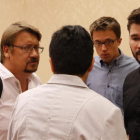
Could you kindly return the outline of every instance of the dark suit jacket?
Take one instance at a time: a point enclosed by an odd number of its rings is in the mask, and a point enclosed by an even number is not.
[[[130,73],[126,78],[124,83],[123,90],[123,95],[124,111],[124,116],[125,126],[127,133],[130,137],[130,140],[140,140],[140,66],[139,68]]]

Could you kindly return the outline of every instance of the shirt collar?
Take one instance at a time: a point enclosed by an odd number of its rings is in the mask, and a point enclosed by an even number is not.
[[[119,67],[120,65],[121,67],[122,59],[124,58],[124,54],[123,53],[119,48],[120,56],[118,57],[114,60],[113,59],[112,65],[114,62],[115,65]],[[105,63],[107,62],[104,62],[99,56],[99,61],[101,65],[101,67],[108,64]]]
[[[53,75],[49,81],[48,80],[47,84],[59,84],[73,86],[77,86],[85,88],[88,88],[86,84],[84,83],[80,77],[72,75],[60,74],[53,74]]]
[[[2,63],[0,63],[0,76],[4,78],[2,79],[12,78],[10,77],[15,77]]]
[[[35,81],[36,80],[35,73],[33,73],[29,75],[28,79],[29,83],[31,81]]]

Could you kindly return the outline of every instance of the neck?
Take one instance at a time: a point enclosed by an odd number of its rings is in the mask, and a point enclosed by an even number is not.
[[[112,64],[113,61],[121,55],[120,51],[118,49],[118,52],[115,56],[113,60],[110,62],[106,62],[108,66]]]
[[[30,73],[25,73],[23,70],[22,72],[17,70],[18,69],[13,69],[9,67],[10,66],[5,63],[2,64],[17,78],[15,79],[18,79],[20,83],[22,91],[23,92],[27,90],[28,90],[28,77],[32,74]]]
[[[14,73],[16,74],[12,74],[19,80],[21,87],[23,93],[25,91],[28,90],[28,80],[29,74],[24,73],[20,74]]]
[[[24,80],[26,81],[20,81],[19,79],[22,91],[23,92],[27,90],[28,90],[28,79]]]
[[[88,70],[83,76],[79,76],[83,81],[84,83],[86,81],[89,73]]]

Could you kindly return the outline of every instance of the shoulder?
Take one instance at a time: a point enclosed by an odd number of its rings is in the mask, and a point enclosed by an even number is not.
[[[130,60],[134,62],[137,62],[135,58],[128,56],[124,54],[124,57],[126,60]]]
[[[88,134],[88,136],[91,136],[90,139],[95,137],[96,136],[92,133],[95,132],[97,137],[100,138],[103,136],[110,135],[110,130],[115,127],[113,130],[116,136],[117,135],[119,130],[121,130],[124,132],[119,132],[119,133],[123,133],[125,135],[124,129],[123,126],[123,120],[122,115],[120,109],[113,104],[108,100],[100,95],[99,95],[91,97],[89,100],[88,99],[82,107],[77,115],[77,116],[73,125],[73,131],[80,129],[81,131],[87,132],[83,134]],[[112,135],[111,140],[113,137]],[[118,138],[114,139],[116,140]],[[84,121],[87,120],[86,122]],[[101,131],[96,131],[99,130]],[[79,132],[82,133],[84,132]],[[82,127],[82,130],[81,129]]]
[[[97,114],[101,111],[104,115],[105,117],[107,113],[108,114],[115,109],[115,110],[119,110],[118,107],[117,107],[111,102],[107,99],[102,96],[94,91],[90,89],[89,90],[89,94],[93,95],[84,103],[84,104],[81,110],[82,111],[87,111],[85,112],[89,111],[89,114],[93,114],[96,115],[93,113],[97,113]],[[92,113],[91,111],[92,109]]]
[[[135,58],[128,56],[124,54],[123,55],[123,60],[128,63],[132,63],[138,66],[139,66],[139,65]]]
[[[140,68],[138,68],[134,70],[126,76],[123,86],[123,92],[124,96],[126,92],[127,91],[131,89],[133,93],[133,89],[134,91],[136,87],[137,90],[136,86],[140,85],[139,84],[140,70]]]
[[[122,68],[126,71],[126,76],[128,74],[139,67],[139,63],[137,62],[135,58],[122,54],[121,64]]]
[[[133,78],[131,77],[135,77],[135,76],[140,74],[140,67],[138,67],[138,68],[129,73],[126,77],[126,79]]]

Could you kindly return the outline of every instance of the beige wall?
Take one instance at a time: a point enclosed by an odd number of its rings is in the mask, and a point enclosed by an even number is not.
[[[73,25],[78,24],[84,27],[88,30],[89,26],[93,21],[102,16],[111,16],[116,18],[121,25],[122,35],[122,39],[123,37],[122,43],[120,47],[124,53],[130,56],[132,56],[129,46],[128,37],[128,32],[126,27],[127,23],[127,18],[131,11],[136,8],[140,7],[140,0],[0,0],[0,37],[5,29],[12,23],[18,21],[26,21],[31,24],[37,27],[41,32],[43,36],[41,43],[41,46],[45,47],[45,51],[41,54],[41,58],[39,66],[37,73],[38,75],[41,79],[43,83],[46,83],[51,76],[52,75],[51,70],[49,64],[48,48],[52,33],[62,26],[67,24],[71,24]]]

